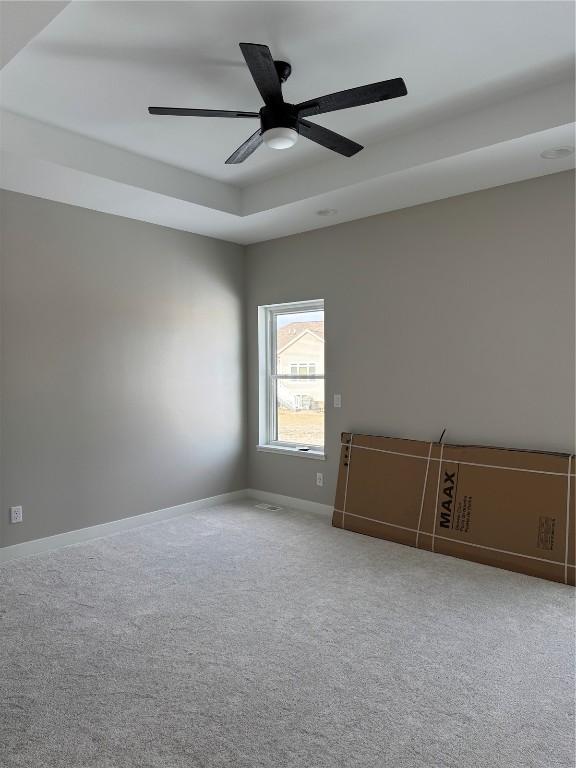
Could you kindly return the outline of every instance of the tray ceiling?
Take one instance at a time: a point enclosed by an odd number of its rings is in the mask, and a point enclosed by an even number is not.
[[[74,173],[91,175],[91,183],[107,186],[106,198],[122,197],[122,184],[203,208],[193,217],[195,230],[239,240],[273,236],[333,222],[303,219],[293,206],[304,201],[307,215],[332,204],[321,196],[360,186],[344,203],[344,219],[353,206],[357,216],[379,211],[358,202],[371,197],[362,186],[383,178],[422,166],[507,142],[510,146],[510,174],[495,174],[495,184],[572,167],[573,159],[550,164],[531,157],[536,133],[564,127],[564,132],[540,137],[546,141],[569,141],[573,121],[574,5],[566,2],[144,2],[58,2],[62,9],[1,69],[0,98],[6,131],[7,185],[15,188],[14,175],[26,177],[30,189],[50,186],[31,177],[54,172],[54,164],[67,195],[73,199]],[[281,153],[264,147],[241,166],[225,166],[224,159],[255,129],[252,121],[148,116],[148,104],[256,110],[262,105],[238,47],[240,41],[268,43],[275,57],[290,61],[294,72],[284,87],[286,99],[293,102],[382,79],[404,76],[409,92],[405,98],[313,118],[320,123],[366,145],[365,151],[346,160],[302,138],[293,149]],[[529,160],[522,172],[513,158],[512,145],[525,142]],[[223,230],[209,221],[215,213],[241,219]],[[475,127],[473,143],[460,134],[469,121]],[[76,159],[62,149],[69,141],[79,144]],[[517,104],[517,115],[503,116],[511,103]],[[176,214],[169,225],[188,229]],[[44,3],[2,3],[6,5],[48,6]],[[446,184],[438,184],[438,196],[446,196]],[[21,134],[35,136],[27,147]],[[164,180],[159,187],[149,180],[155,176]],[[403,165],[394,166],[401,148]],[[389,211],[390,195],[380,207]],[[470,176],[470,189],[479,188]],[[501,131],[493,131],[499,118]]]

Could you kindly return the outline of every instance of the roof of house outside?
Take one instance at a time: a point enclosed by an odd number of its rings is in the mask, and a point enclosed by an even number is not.
[[[277,349],[280,351],[288,344],[299,336],[304,332],[308,330],[324,340],[324,321],[301,321],[290,323],[278,329],[277,334]]]

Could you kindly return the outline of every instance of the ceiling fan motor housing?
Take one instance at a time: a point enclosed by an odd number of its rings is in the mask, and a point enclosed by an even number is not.
[[[283,103],[272,106],[265,106],[261,108],[259,113],[262,133],[273,128],[289,128],[298,131],[298,122],[297,113],[292,104]]]

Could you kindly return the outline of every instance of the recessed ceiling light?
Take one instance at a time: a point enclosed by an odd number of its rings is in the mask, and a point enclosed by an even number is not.
[[[565,147],[550,148],[541,152],[540,156],[545,159],[557,159],[564,158],[574,153],[574,147],[563,146]]]
[[[315,212],[319,216],[327,217],[325,216],[331,216],[337,213],[337,209],[329,208],[325,209],[321,209]]]

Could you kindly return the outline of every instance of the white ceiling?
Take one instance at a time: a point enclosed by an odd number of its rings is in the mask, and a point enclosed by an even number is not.
[[[156,209],[169,210],[159,223],[246,242],[332,224],[334,220],[319,220],[313,212],[324,207],[338,207],[338,221],[425,201],[417,185],[407,199],[399,190],[416,168],[430,177],[428,165],[445,162],[445,172],[436,166],[437,191],[427,190],[426,199],[456,194],[447,182],[459,157],[470,181],[457,186],[465,191],[573,167],[573,159],[545,163],[537,155],[552,141],[573,142],[574,3],[568,2],[159,2],[71,2],[4,66],[0,74],[5,160],[2,186],[104,210],[100,186],[106,185],[106,205],[121,214],[151,220],[147,206],[126,205],[130,188],[163,197]],[[148,116],[147,105],[258,110],[262,103],[238,48],[239,41],[267,43],[275,57],[290,61],[294,70],[284,89],[286,100],[293,102],[382,79],[403,76],[409,92],[405,98],[313,118],[318,122],[367,145],[355,158],[343,158],[302,138],[293,150],[279,153],[264,147],[240,166],[225,166],[224,159],[258,126],[255,121]],[[482,183],[474,181],[469,154],[482,150],[489,157],[498,157],[492,178],[483,165]],[[385,180],[387,194],[373,199],[378,180]],[[6,6],[30,6],[42,3],[2,3]],[[525,162],[518,160],[521,148],[528,152]],[[398,205],[394,204],[394,184],[398,184]]]

